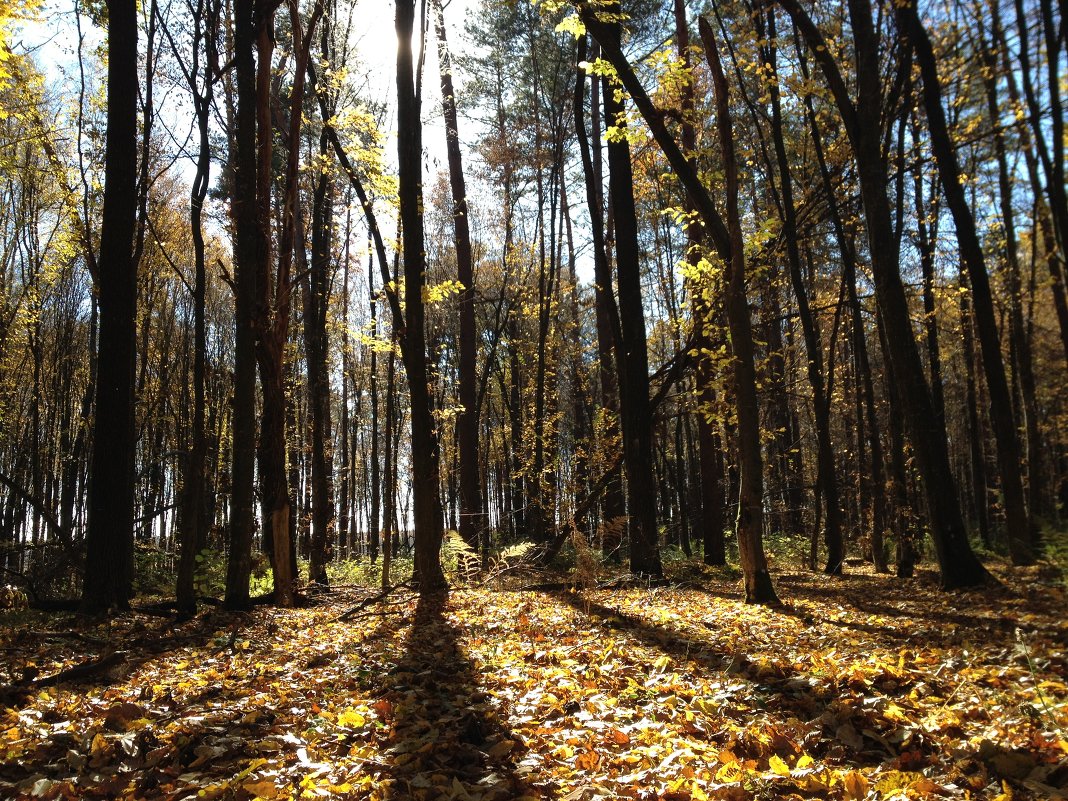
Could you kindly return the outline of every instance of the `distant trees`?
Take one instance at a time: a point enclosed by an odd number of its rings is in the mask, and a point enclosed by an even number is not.
[[[683,2],[474,1],[466,35],[480,44],[461,57],[449,4],[396,0],[393,110],[370,102],[359,22],[334,2],[208,1],[109,9],[108,103],[97,102],[96,62],[85,47],[67,98],[22,56],[11,55],[23,91],[1,86],[0,143],[0,564],[40,597],[79,594],[87,610],[124,607],[155,565],[175,578],[179,609],[192,613],[216,553],[226,552],[228,606],[249,607],[269,564],[276,604],[294,603],[302,578],[325,587],[335,557],[383,559],[387,584],[408,555],[427,592],[446,584],[440,554],[447,525],[488,557],[525,541],[544,562],[580,541],[646,579],[659,577],[676,552],[715,565],[738,561],[749,601],[776,602],[767,543],[833,575],[862,560],[907,578],[932,549],[946,588],[987,582],[975,543],[1025,564],[1041,553],[1040,526],[1060,523],[1068,497],[1068,448],[1062,391],[1068,360],[1062,80],[1067,65],[1061,7],[1045,0],[976,0],[946,10],[925,0],[888,7],[850,0],[839,14],[805,0],[760,5],[718,0],[694,20]],[[438,79],[441,115],[423,104],[423,81]],[[396,110],[396,162],[379,125]]]

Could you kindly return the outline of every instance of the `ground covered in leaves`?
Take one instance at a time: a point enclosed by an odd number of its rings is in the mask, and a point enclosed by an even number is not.
[[[74,617],[18,616],[0,623],[0,798],[276,799],[721,799],[1068,798],[1068,627],[1063,587],[1037,570],[1002,573],[1007,588],[979,593],[941,593],[930,576],[907,580],[860,574],[835,579],[799,572],[775,577],[786,606],[772,610],[743,604],[735,581],[693,570],[671,587],[570,590],[464,586],[445,597],[420,600],[402,591],[339,620],[362,597],[357,590],[340,591],[305,609],[232,615],[212,610],[184,624],[135,613],[104,624]]]

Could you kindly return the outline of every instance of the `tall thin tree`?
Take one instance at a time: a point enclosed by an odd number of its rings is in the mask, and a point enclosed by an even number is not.
[[[137,7],[135,0],[116,0],[108,4],[108,38],[107,117],[104,199],[97,280],[100,315],[99,349],[107,356],[98,362],[89,499],[86,567],[81,604],[86,611],[97,613],[114,608],[127,608],[132,594],[135,457],[134,418],[134,384],[136,323],[137,265],[132,255],[137,209],[137,160],[131,155],[137,152],[138,42]]]
[[[415,527],[415,578],[422,592],[434,592],[446,586],[440,560],[440,549],[444,532],[443,515],[439,496],[440,460],[438,435],[434,423],[427,356],[423,291],[426,284],[426,262],[422,197],[422,125],[420,117],[420,97],[417,87],[412,45],[416,0],[396,0],[398,109],[397,114],[400,218],[404,271],[405,316],[402,337],[402,357],[408,381],[411,404],[411,435],[413,522]]]

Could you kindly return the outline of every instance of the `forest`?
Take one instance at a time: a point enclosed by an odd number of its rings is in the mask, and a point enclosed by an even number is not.
[[[1068,21],[1063,0],[218,0],[0,0],[0,797],[174,799],[765,799],[1068,799],[1068,173],[1065,168]]]

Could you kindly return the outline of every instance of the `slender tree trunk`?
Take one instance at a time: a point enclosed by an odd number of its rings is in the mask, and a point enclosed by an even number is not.
[[[749,306],[746,296],[744,244],[738,205],[739,186],[729,102],[729,92],[711,25],[702,17],[699,24],[706,57],[712,70],[721,150],[724,165],[729,252],[724,260],[727,273],[727,311],[735,362],[735,386],[738,423],[740,481],[737,526],[740,556],[746,579],[746,601],[753,603],[778,603],[762,547],[763,510],[763,490],[758,401],[756,388],[755,355]]]
[[[1021,268],[1012,200],[1013,186],[1004,134],[1000,127],[1001,115],[996,78],[997,54],[983,42],[982,47],[983,59],[986,70],[983,77],[998,166],[999,205],[1005,242],[1005,254],[1010,296],[1010,348],[1016,357],[1023,400],[1023,413],[1027,447],[1028,503],[1032,519],[1047,512],[1045,501],[1047,482],[1042,462],[1042,443],[1038,420],[1038,405],[1036,397],[1036,383],[1031,339],[1024,322]]]
[[[660,576],[662,572],[658,544],[656,489],[653,475],[652,414],[649,398],[647,340],[642,300],[637,221],[633,192],[633,181],[629,145],[625,136],[611,138],[607,146],[610,175],[609,192],[614,215],[616,239],[616,273],[618,289],[621,340],[616,352],[618,373],[620,377],[620,401],[624,462],[627,484],[631,571],[637,575]],[[607,87],[604,93],[605,119],[622,131],[625,126],[622,105],[615,98],[614,89]],[[621,26],[616,22],[606,31],[614,46],[618,47]]]
[[[938,231],[938,197],[932,187],[931,209],[925,205],[923,171],[918,164],[913,173],[914,196],[921,270],[923,279],[923,291],[924,323],[932,401],[937,416],[943,427],[945,426],[945,407],[938,332],[938,324],[935,300],[934,249]],[[919,141],[919,126],[913,114],[913,142]]]
[[[459,534],[470,547],[477,548],[487,523],[479,473],[479,423],[477,405],[477,342],[474,307],[475,291],[466,186],[462,166],[457,114],[452,77],[451,60],[448,48],[441,0],[433,1],[438,42],[439,68],[446,133],[447,154],[453,207],[452,211],[457,259],[457,278],[462,287],[458,297],[459,316],[459,398],[462,409],[456,420],[459,451],[460,499]]]
[[[368,390],[371,409],[370,454],[371,461],[370,474],[370,515],[368,536],[372,563],[376,561],[382,540],[380,531],[381,489],[381,478],[379,460],[379,420],[377,348],[372,344],[369,360],[369,379]],[[374,286],[374,274],[369,263],[368,270],[368,290],[371,324],[371,336],[374,343],[378,336],[377,297]],[[389,446],[388,437],[386,445],[388,451]]]
[[[768,85],[772,111],[772,134],[779,176],[784,232],[791,282],[798,305],[798,312],[805,342],[807,374],[812,389],[817,442],[817,481],[826,506],[824,541],[827,548],[827,560],[824,573],[841,575],[845,553],[836,467],[830,429],[830,400],[825,390],[822,341],[818,326],[810,307],[807,290],[802,273],[796,212],[793,197],[793,186],[783,133],[783,124],[778,79],[773,76]],[[768,11],[768,29],[772,43],[767,49],[772,70],[777,70],[776,61],[774,12]]]
[[[98,365],[89,504],[86,568],[81,601],[83,609],[91,614],[127,608],[132,594],[134,501],[134,389],[137,269],[132,253],[137,206],[137,172],[136,149],[138,80],[136,4],[131,0],[116,0],[108,5],[108,104],[105,161],[105,183],[97,287],[100,311],[100,352],[108,354]]]
[[[190,194],[190,224],[194,261],[193,307],[194,327],[193,358],[193,416],[190,449],[186,468],[184,506],[182,516],[180,558],[176,589],[176,599],[179,612],[190,615],[196,611],[195,582],[196,555],[200,544],[205,540],[207,526],[205,496],[207,445],[205,418],[206,323],[205,318],[206,272],[205,244],[202,225],[203,208],[210,182],[211,148],[209,133],[210,112],[213,93],[213,70],[217,64],[216,40],[219,7],[211,0],[200,0],[195,14],[190,75],[199,142],[196,172]],[[197,85],[197,79],[202,80],[202,87]]]
[[[985,259],[973,216],[967,203],[954,149],[942,105],[942,92],[932,45],[913,5],[906,3],[895,7],[898,23],[909,38],[923,78],[923,97],[931,138],[931,145],[948,205],[954,220],[961,257],[967,269],[972,289],[972,299],[981,352],[991,403],[991,417],[997,445],[998,461],[1005,506],[1008,543],[1014,564],[1031,564],[1034,560],[1034,534],[1026,506],[1021,473],[1022,455],[1016,430],[1011,397],[1005,374]]]
[[[970,476],[972,485],[973,509],[981,540],[986,547],[992,547],[992,539],[990,530],[988,492],[985,457],[983,453],[983,437],[979,414],[979,401],[975,365],[975,350],[970,295],[963,269],[959,299],[966,380],[966,401],[969,441]]]
[[[389,568],[385,558],[394,555],[394,539],[396,516],[396,449],[394,445],[396,438],[394,434],[397,427],[395,398],[396,380],[395,367],[396,359],[395,352],[396,342],[393,338],[386,368],[386,398],[384,438],[385,442],[384,469],[384,489],[382,547],[384,559],[383,566],[384,580],[388,581]]]
[[[350,272],[351,256],[350,245],[352,233],[351,207],[346,210],[346,220],[343,239],[345,243],[342,264],[341,387],[340,409],[339,413],[340,445],[339,483],[336,496],[338,509],[337,537],[339,558],[348,559],[355,553],[353,531],[353,506],[349,501],[354,480],[350,441],[358,439],[356,433],[351,430],[350,405],[350,390],[352,371],[352,356],[349,336],[350,314]],[[373,271],[373,261],[369,258],[368,269],[369,276]]]
[[[332,482],[333,471],[332,424],[330,398],[328,313],[333,210],[332,193],[332,179],[325,173],[320,176],[313,200],[312,265],[304,280],[304,331],[308,378],[309,403],[312,421],[312,533],[308,580],[321,585],[327,584],[326,565],[330,558],[333,545],[335,522]],[[320,158],[326,158],[327,143],[324,135],[320,143]]]
[[[234,193],[231,206],[235,235],[235,315],[234,386],[231,445],[231,467],[230,537],[226,584],[226,605],[233,609],[247,608],[249,601],[252,538],[255,527],[254,494],[254,462],[256,431],[255,381],[256,377],[256,306],[259,293],[259,264],[269,258],[268,245],[261,219],[258,192],[258,111],[268,100],[260,97],[254,54],[258,27],[267,24],[267,19],[256,13],[258,4],[253,0],[234,0],[234,58],[237,92],[234,169]]]
[[[618,408],[614,350],[619,337],[619,314],[612,288],[604,231],[604,207],[601,176],[599,108],[595,90],[591,109],[596,146],[592,150],[585,126],[585,96],[586,72],[579,68],[574,98],[574,118],[582,165],[594,256],[594,299],[600,397],[602,412],[601,429],[607,435],[614,430]],[[610,524],[625,515],[621,468],[616,462],[608,468],[613,474],[605,485],[602,521],[602,546],[605,556],[618,559],[619,539],[604,534],[612,529]],[[586,61],[587,37],[579,39],[577,63]],[[592,81],[597,87],[597,78]]]
[[[415,528],[415,580],[423,593],[438,591],[446,585],[440,562],[440,550],[444,529],[439,493],[439,445],[434,423],[425,343],[423,292],[426,281],[422,203],[422,137],[419,96],[416,90],[412,52],[415,0],[396,0],[397,60],[399,190],[406,305],[402,347],[402,356],[408,380],[411,403],[411,431],[413,512]]]
[[[743,268],[732,293],[728,291],[728,319],[732,337],[741,343],[742,353],[736,352],[736,381],[747,385],[742,389],[738,409],[746,418],[746,435],[756,431],[755,439],[745,440],[750,452],[742,454],[746,460],[743,501],[739,506],[739,537],[747,600],[759,603],[778,602],[768,571],[762,543],[762,481],[752,344],[751,322],[744,293],[744,254],[733,252],[741,231],[729,232],[692,164],[686,160],[626,59],[607,25],[598,18],[595,9],[584,3],[580,6],[583,22],[600,44],[605,57],[613,66],[659,146],[691,198],[724,264],[733,267],[737,258]],[[733,197],[728,190],[728,198],[737,211],[737,183]],[[736,181],[736,166],[728,160],[732,176]]]
[[[711,565],[726,565],[721,459],[716,451],[721,447],[711,421],[716,402],[714,386],[713,365],[704,354],[713,350],[710,334],[713,313],[701,288],[691,285],[690,293],[694,307],[694,336],[696,340],[698,410],[696,414],[700,471],[699,491],[704,562]],[[693,116],[695,107],[694,82],[690,76],[691,64],[689,30],[684,0],[674,0],[675,29],[678,54],[686,74],[682,90],[681,111],[682,115],[681,136],[683,153],[691,163],[695,163],[696,133]],[[701,258],[702,226],[696,219],[686,225],[687,252],[686,259],[691,266],[696,266]],[[685,211],[692,213],[697,210],[687,195]]]
[[[985,583],[990,577],[970,547],[952,474],[944,430],[939,426],[912,329],[907,299],[901,279],[898,248],[891,221],[891,210],[887,193],[888,167],[882,144],[884,94],[879,63],[880,44],[872,21],[870,0],[848,0],[853,32],[857,82],[857,101],[854,105],[835,60],[821,33],[796,0],[778,0],[801,32],[823,71],[853,147],[864,210],[875,289],[904,414],[922,481],[944,587],[948,589]]]

